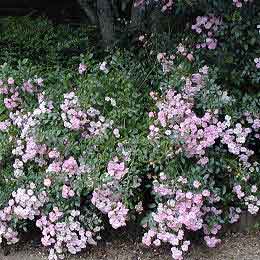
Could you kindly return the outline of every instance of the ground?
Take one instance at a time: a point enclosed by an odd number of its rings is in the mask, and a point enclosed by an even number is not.
[[[260,233],[255,232],[250,234],[246,233],[229,234],[223,239],[223,243],[216,249],[210,250],[201,245],[195,245],[189,254],[185,259],[188,260],[260,260]],[[67,256],[66,260],[172,260],[168,249],[160,249],[155,250],[147,249],[138,243],[134,243],[128,239],[120,239],[121,240],[116,240],[106,244],[93,248],[86,253],[76,257]],[[42,260],[47,259],[46,251],[42,251],[41,249],[32,247],[25,244],[26,245],[21,245],[16,248],[11,248],[10,254],[6,257],[1,250],[0,254],[0,260]]]

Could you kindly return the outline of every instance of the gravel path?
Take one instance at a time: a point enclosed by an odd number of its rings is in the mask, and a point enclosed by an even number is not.
[[[185,259],[188,260],[260,260],[260,233],[252,233],[250,234],[231,234],[224,238],[223,242],[217,249],[210,250],[201,245],[195,245],[189,254]],[[86,253],[76,257],[67,257],[66,260],[172,260],[168,249],[153,250],[144,248],[141,244],[133,243],[128,240],[115,241],[102,245],[92,249]],[[15,249],[11,248],[10,254],[4,257],[2,249],[0,252],[0,260],[43,260],[47,259],[46,251],[42,251],[42,249],[37,248],[33,248],[27,245],[22,245]]]

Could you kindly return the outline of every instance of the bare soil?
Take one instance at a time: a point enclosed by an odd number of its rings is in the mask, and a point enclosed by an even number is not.
[[[202,245],[196,244],[185,258],[187,260],[260,260],[260,233],[258,232],[244,233],[228,234],[224,237],[221,245],[215,249],[209,249]],[[127,238],[125,239],[119,238],[121,239],[117,240],[91,248],[85,253],[78,256],[67,256],[66,260],[172,260],[170,254],[169,248],[151,249],[147,249],[140,243],[135,243],[131,240]],[[43,260],[47,259],[47,252],[40,247],[34,248],[28,243],[10,248],[10,253],[6,256],[3,254],[3,250],[0,250],[0,260]]]

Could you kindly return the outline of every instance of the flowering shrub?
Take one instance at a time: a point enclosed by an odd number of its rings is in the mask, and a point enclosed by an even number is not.
[[[97,90],[90,95],[86,88],[72,88],[68,91],[63,87],[64,95],[51,95],[52,84],[48,82],[49,78],[33,76],[24,81],[24,71],[28,67],[31,72],[35,68],[25,61],[22,66],[15,69],[6,64],[2,65],[1,76],[1,140],[6,140],[6,147],[1,148],[1,172],[4,178],[1,184],[1,220],[1,238],[10,243],[15,243],[21,238],[19,234],[28,221],[34,221],[36,226],[42,231],[42,245],[50,248],[50,254],[49,259],[61,258],[66,251],[74,254],[86,248],[88,244],[96,244],[105,223],[101,213],[108,216],[109,222],[115,229],[125,225],[129,217],[127,213],[134,209],[135,201],[140,201],[140,196],[134,196],[138,191],[141,181],[138,174],[143,166],[142,158],[135,160],[133,167],[127,165],[143,150],[131,150],[137,145],[141,148],[143,140],[135,135],[137,118],[142,110],[142,93],[137,92],[135,98],[129,99],[128,95],[132,95],[132,86],[126,72],[122,72],[122,68],[110,67],[110,73],[115,75],[121,83],[118,87],[118,92],[123,91],[125,95],[115,99],[111,95],[114,88],[109,89],[110,85],[106,74],[100,68],[100,64],[86,57],[90,67],[88,75],[82,64],[80,74],[75,70],[73,78],[81,87],[89,85]],[[56,80],[55,84],[60,85],[63,71],[58,71],[51,76]],[[105,93],[96,88],[96,84],[106,86]],[[138,100],[138,111],[134,105]],[[96,101],[92,105],[88,105],[92,100]],[[135,128],[131,123],[131,119],[135,124]],[[5,159],[10,155],[10,160]]]
[[[259,181],[259,165],[257,148],[248,144],[252,142],[255,144],[259,143],[259,114],[253,114],[246,112],[239,118],[234,119],[227,115],[221,120],[220,111],[209,109],[203,113],[198,111],[196,96],[210,84],[208,71],[208,67],[203,67],[199,72],[191,75],[191,77],[182,79],[183,85],[180,90],[168,89],[162,97],[155,93],[150,94],[156,102],[157,111],[148,113],[153,121],[149,128],[150,132],[148,137],[158,149],[162,149],[159,143],[168,142],[164,149],[165,163],[158,177],[153,183],[153,190],[157,203],[156,211],[151,213],[144,226],[149,228],[143,239],[144,244],[159,246],[163,242],[171,243],[173,259],[182,259],[183,253],[187,251],[190,241],[185,240],[185,232],[203,230],[206,244],[210,247],[217,245],[220,241],[216,236],[229,213],[230,222],[233,223],[238,220],[237,216],[241,213],[241,208],[237,207],[235,212],[233,206],[226,208],[219,208],[220,203],[223,199],[223,193],[233,197],[233,202],[237,200],[248,207],[248,211],[252,214],[258,214],[260,202],[257,188]],[[240,184],[241,180],[250,194],[245,194]],[[222,162],[222,167],[218,164]]]
[[[0,243],[16,244],[30,224],[34,224],[40,233],[42,245],[49,249],[49,259],[62,259],[66,252],[75,254],[92,245],[96,245],[109,225],[118,232],[130,222],[142,226],[143,233],[142,242],[147,246],[159,246],[164,243],[170,244],[173,259],[183,259],[192,242],[191,233],[197,233],[202,236],[207,246],[215,248],[221,241],[219,233],[225,224],[237,222],[244,209],[255,216],[260,211],[260,175],[259,159],[260,119],[259,96],[256,89],[259,79],[258,25],[256,21],[257,3],[246,1],[230,1],[225,13],[220,12],[221,8],[209,8],[209,12],[193,14],[186,27],[188,32],[177,33],[171,47],[162,50],[154,44],[155,36],[146,34],[140,36],[140,49],[134,56],[132,52],[116,50],[113,54],[88,53],[64,62],[61,67],[53,58],[48,66],[42,64],[32,65],[33,56],[18,62],[11,58],[0,67]],[[179,1],[162,1],[162,11],[173,12]],[[252,12],[252,18],[245,22],[244,10]],[[231,36],[227,42],[227,31]],[[215,5],[209,1],[210,7]]]

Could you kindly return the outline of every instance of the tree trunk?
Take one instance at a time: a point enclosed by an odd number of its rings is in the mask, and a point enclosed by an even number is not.
[[[109,0],[97,0],[97,12],[100,30],[102,36],[103,44],[107,47],[108,47],[112,46],[115,42],[116,37],[115,36],[115,24],[114,17],[111,4],[110,4]]]
[[[84,11],[86,15],[89,19],[92,24],[95,25],[98,23],[96,10],[95,9],[94,7],[90,5],[89,0],[78,0],[78,2],[81,7]]]
[[[159,32],[162,28],[162,21],[164,16],[162,12],[159,7],[154,6],[150,11],[149,20],[149,27],[151,31],[151,32],[155,33]]]
[[[131,19],[130,30],[132,31],[136,31],[136,30],[140,31],[142,30],[144,26],[143,21],[144,11],[143,9],[139,7],[135,7],[133,3],[132,5],[131,15]]]

